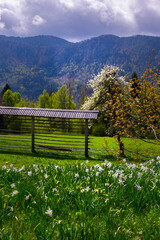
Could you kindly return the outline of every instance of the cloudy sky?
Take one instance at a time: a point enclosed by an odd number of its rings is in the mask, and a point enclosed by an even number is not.
[[[128,36],[140,34],[149,35],[160,36],[160,0],[0,0],[0,35],[15,36],[19,36],[23,37],[27,36],[44,35],[51,35],[60,37],[72,41],[78,41],[105,34],[114,34],[118,36]]]

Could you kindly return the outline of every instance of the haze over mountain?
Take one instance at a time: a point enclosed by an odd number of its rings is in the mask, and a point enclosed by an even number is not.
[[[119,37],[112,35],[104,35],[75,43],[69,42],[63,39],[51,36],[45,36],[27,37],[25,38],[0,36],[0,91],[4,86],[8,82],[12,90],[20,92],[22,95],[31,99],[37,99],[38,95],[41,94],[44,89],[56,91],[69,78],[76,79],[77,91],[85,83],[104,66],[104,64],[119,66],[122,70],[121,75],[127,74],[130,76],[135,70],[139,76],[143,74],[148,65],[150,57],[152,54],[152,49],[155,49],[154,55],[152,61],[152,65],[157,65],[160,60],[160,37],[143,36],[123,37]]]

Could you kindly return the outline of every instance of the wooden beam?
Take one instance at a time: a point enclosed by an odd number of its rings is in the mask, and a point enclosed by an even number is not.
[[[34,117],[32,117],[32,147],[31,145],[32,149],[31,148],[32,152],[35,152],[35,148],[34,143],[35,145],[34,141],[35,143],[35,128]]]
[[[38,147],[46,149],[57,150],[64,151],[68,151],[72,152],[72,149],[67,148],[62,146],[63,147],[56,146],[52,146],[42,145],[38,145]]]
[[[85,124],[85,157],[88,157],[88,119],[86,119]]]

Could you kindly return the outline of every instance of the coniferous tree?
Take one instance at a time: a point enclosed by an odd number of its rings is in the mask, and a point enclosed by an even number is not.
[[[4,93],[9,89],[10,91],[11,89],[8,83],[7,83],[2,90],[0,94],[0,104],[1,106],[3,101],[3,97]]]
[[[3,95],[8,89],[11,90],[11,89],[8,83],[4,86],[4,87],[1,92],[2,97]]]

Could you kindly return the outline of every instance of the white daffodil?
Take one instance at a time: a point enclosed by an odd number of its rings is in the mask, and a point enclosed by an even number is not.
[[[44,178],[47,179],[48,177],[47,173],[46,175],[45,173]]]
[[[57,192],[58,190],[55,188],[52,189],[53,192]]]
[[[14,190],[12,194],[12,197],[17,194],[20,193],[16,190]]]
[[[32,176],[32,171],[28,171],[28,176]]]
[[[25,200],[28,200],[30,196],[31,195],[29,195],[25,197]]]
[[[50,216],[51,218],[52,216],[52,212],[53,212],[50,208],[44,213]]]
[[[16,186],[15,183],[12,183],[11,186],[11,188],[14,188]]]

